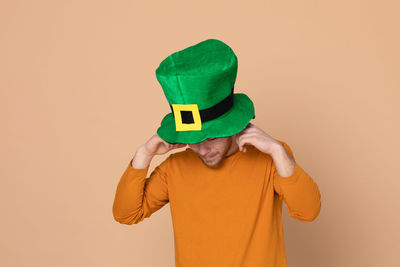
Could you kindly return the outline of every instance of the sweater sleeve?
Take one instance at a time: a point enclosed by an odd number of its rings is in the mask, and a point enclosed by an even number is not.
[[[287,206],[288,211],[291,217],[295,218],[301,221],[305,221],[309,222],[314,220],[319,214],[321,206],[321,197],[319,189],[316,183],[310,176],[296,161],[293,153],[290,147],[284,141],[280,141],[286,150],[296,162],[294,171],[289,177],[281,177],[277,171],[274,162],[272,165],[272,170],[274,189],[279,196],[280,199],[283,199]]]
[[[127,167],[121,177],[116,190],[112,211],[115,220],[122,224],[137,224],[146,218],[169,202],[167,178],[169,163],[171,155],[159,165],[155,168],[148,178],[146,177],[149,167],[142,169],[133,168],[131,164],[133,159],[131,159]]]

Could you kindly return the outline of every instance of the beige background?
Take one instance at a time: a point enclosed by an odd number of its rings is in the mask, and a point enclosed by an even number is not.
[[[117,183],[136,149],[155,133],[164,115],[170,110],[154,72],[160,62],[171,53],[209,38],[217,38],[231,45],[239,59],[239,69],[235,90],[246,94],[255,102],[256,118],[253,122],[275,138],[283,140],[291,146],[297,160],[319,185],[322,197],[322,211],[315,221],[307,223],[290,218],[284,205],[285,243],[289,267],[399,266],[400,217],[398,213],[400,200],[399,127],[400,66],[399,1],[305,1],[147,1],[11,1],[1,1],[0,15],[1,161],[1,248],[0,266],[103,266],[174,267],[173,232],[169,204],[137,225],[128,226],[114,222],[111,210]],[[150,171],[164,159],[166,155],[154,158]]]

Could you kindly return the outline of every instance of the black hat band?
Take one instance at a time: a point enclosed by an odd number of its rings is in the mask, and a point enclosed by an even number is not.
[[[225,98],[221,101],[215,105],[209,108],[201,110],[199,110],[200,117],[202,122],[204,122],[212,120],[216,118],[217,118],[225,113],[230,110],[233,105],[233,95],[234,87],[232,87],[231,93]],[[181,111],[182,123],[189,124],[195,123],[194,122],[193,115],[191,111]],[[175,117],[174,114],[173,109],[171,104],[170,107],[172,111],[173,116]]]

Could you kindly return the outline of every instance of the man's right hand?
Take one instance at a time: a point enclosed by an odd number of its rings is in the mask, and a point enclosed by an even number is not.
[[[184,147],[187,145],[185,144],[180,143],[172,144],[167,142],[162,139],[157,135],[159,134],[155,134],[141,147],[143,148],[143,152],[150,156],[159,155],[165,154],[171,150]]]
[[[137,150],[135,155],[132,161],[132,168],[143,169],[149,166],[153,156],[157,155],[161,155],[166,153],[174,149],[185,147],[187,145],[182,143],[172,144],[167,142],[160,138],[158,134],[154,134],[148,141]]]

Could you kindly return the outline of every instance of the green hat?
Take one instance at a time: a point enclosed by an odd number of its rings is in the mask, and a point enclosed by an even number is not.
[[[169,143],[180,143],[189,144],[198,143],[208,138],[232,136],[244,129],[255,116],[254,105],[248,96],[242,93],[234,93],[234,86],[237,74],[238,64],[237,57],[231,48],[222,41],[214,39],[208,39],[174,53],[163,60],[155,71],[157,79],[163,90],[172,112],[167,114],[163,119],[157,133],[163,140]]]

